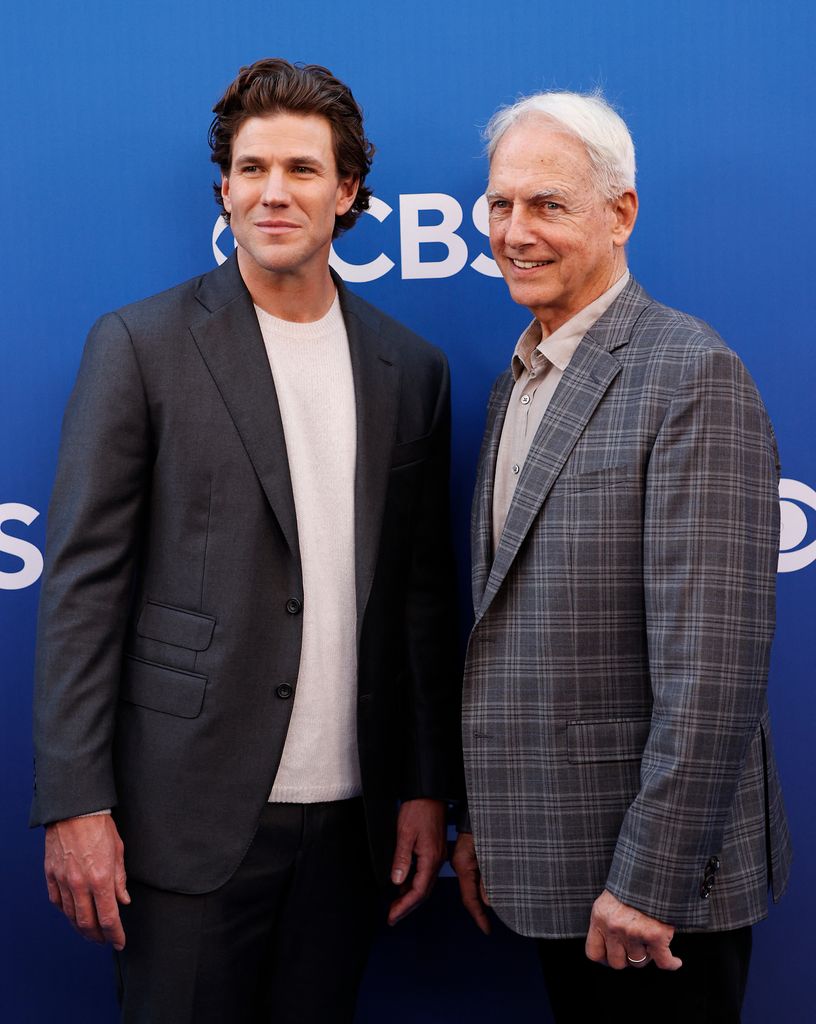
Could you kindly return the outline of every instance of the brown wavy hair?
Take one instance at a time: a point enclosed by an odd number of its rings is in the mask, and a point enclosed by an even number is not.
[[[228,175],[231,167],[233,141],[242,124],[249,118],[283,112],[320,115],[328,120],[332,131],[334,153],[339,176],[357,176],[359,185],[354,202],[346,213],[336,217],[333,238],[354,225],[362,212],[368,209],[372,191],[363,184],[370,169],[375,149],[364,133],[362,112],[348,87],[323,66],[294,64],[280,58],[266,58],[243,68],[213,108],[214,115],[207,138],[212,152],[211,160],[218,165],[224,175]],[[225,220],[229,223],[229,215],[224,207],[220,183],[213,183],[214,194]]]

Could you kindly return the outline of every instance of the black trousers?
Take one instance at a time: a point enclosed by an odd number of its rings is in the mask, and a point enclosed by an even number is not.
[[[584,952],[584,939],[536,940],[546,986],[556,1024],[585,1024],[596,1021],[644,1024],[658,1021],[662,1024],[738,1024],[747,981],[752,942],[751,927],[727,932],[677,933],[671,944],[672,952],[683,960],[683,966],[674,972],[659,970],[652,964],[645,967],[616,970],[588,960]]]
[[[127,885],[133,902],[122,910],[127,946],[117,958],[123,1024],[344,1024],[353,1020],[357,991],[380,914],[381,903],[371,864],[361,799],[318,804],[270,804],[264,809],[258,831],[238,870],[226,884],[210,894],[192,895],[165,892],[134,882]]]

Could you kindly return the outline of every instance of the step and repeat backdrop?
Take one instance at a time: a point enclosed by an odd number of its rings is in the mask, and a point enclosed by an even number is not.
[[[777,748],[797,852],[790,894],[757,929],[745,1021],[812,1021],[809,954],[816,874],[812,794],[816,709],[813,690],[816,535],[813,268],[815,149],[813,138],[816,24],[809,0],[684,0],[578,0],[557,6],[521,0],[342,5],[325,2],[140,0],[137,5],[41,0],[6,14],[0,45],[3,106],[2,303],[0,359],[0,799],[3,927],[0,943],[0,1019],[12,1024],[63,1019],[98,1024],[116,1019],[109,953],[82,943],[47,902],[41,870],[42,834],[25,829],[31,782],[30,706],[34,634],[46,515],[62,414],[89,326],[99,314],[207,270],[228,256],[234,240],[213,205],[207,132],[213,104],[240,66],[266,55],[325,64],[354,88],[378,151],[370,180],[376,196],[368,216],[337,242],[332,262],[352,288],[443,348],[451,362],[454,406],[453,497],[463,605],[468,608],[468,508],[489,386],[508,360],[527,313],[512,303],[490,255],[483,192],[487,173],[480,130],[497,106],[540,88],[602,89],[627,119],[637,144],[641,213],[630,248],[630,269],[652,296],[708,320],[741,355],[758,383],[776,427],[783,466],[778,594],[779,623],[770,684]],[[485,940],[457,908],[455,881],[443,877],[429,906],[377,942],[357,1014],[360,1024],[548,1019],[529,944],[502,930]]]

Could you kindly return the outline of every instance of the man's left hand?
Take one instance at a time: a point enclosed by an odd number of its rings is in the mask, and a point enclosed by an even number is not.
[[[645,966],[652,960],[659,969],[676,970],[682,966],[682,961],[671,953],[670,945],[675,929],[623,903],[605,889],[593,905],[585,948],[586,956],[591,960],[607,964],[616,969]]]
[[[430,799],[407,800],[401,805],[397,823],[397,842],[391,870],[391,881],[400,888],[400,895],[391,905],[388,916],[388,925],[394,925],[423,902],[430,895],[439,870],[447,855],[446,836],[446,802]],[[415,870],[411,877],[412,858],[416,859]]]

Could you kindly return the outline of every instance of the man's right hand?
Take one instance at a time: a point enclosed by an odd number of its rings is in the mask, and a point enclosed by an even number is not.
[[[125,935],[120,918],[118,903],[129,904],[124,863],[124,846],[110,813],[91,816],[70,818],[46,826],[44,867],[50,901],[62,910],[70,922],[86,939],[101,943],[110,942],[117,951],[125,947]]]

